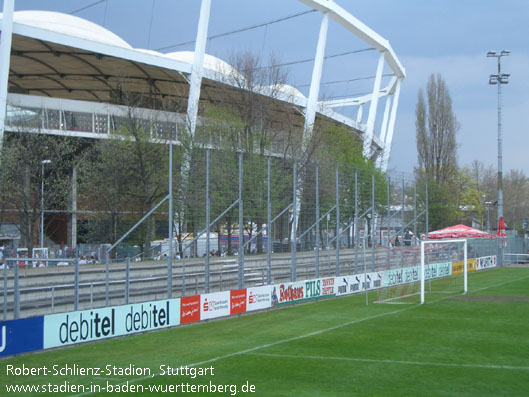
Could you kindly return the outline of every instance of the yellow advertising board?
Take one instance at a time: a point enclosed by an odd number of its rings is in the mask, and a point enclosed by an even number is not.
[[[461,274],[464,272],[464,261],[455,261],[453,262],[452,263],[452,275],[456,275]],[[469,272],[476,271],[477,267],[477,262],[475,258],[471,258],[473,259],[467,259],[467,272]]]

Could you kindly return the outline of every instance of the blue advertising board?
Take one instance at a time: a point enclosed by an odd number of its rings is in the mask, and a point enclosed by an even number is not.
[[[44,317],[42,316],[29,318],[0,322],[0,356],[6,356],[24,353],[38,350],[42,350],[44,346],[43,341]]]

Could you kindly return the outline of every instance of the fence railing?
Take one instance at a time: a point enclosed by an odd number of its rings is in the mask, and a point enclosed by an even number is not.
[[[105,295],[107,285],[104,265],[80,265],[78,259],[50,259],[49,267],[38,267],[39,258],[8,258],[0,271],[3,276],[2,320],[8,319],[102,307],[106,306]],[[165,298],[167,281],[166,265],[155,261],[131,262],[128,257],[125,262],[115,263],[110,266],[109,293],[109,305],[113,306],[161,299]],[[375,246],[374,253],[363,245],[357,250],[340,247],[339,270],[342,276],[361,273],[366,269],[381,271],[385,269],[403,267],[407,264],[420,262],[419,248],[411,246],[395,247]],[[292,263],[290,254],[275,253],[271,255],[271,266],[268,270],[266,254],[245,257],[244,286],[250,287],[291,281]],[[172,276],[174,296],[205,294],[205,258],[195,258],[186,260],[185,274],[182,260],[174,261]],[[296,274],[298,280],[313,279],[319,273],[319,277],[336,276],[336,250],[320,250],[318,269],[316,265],[316,251],[299,252],[296,257],[297,261]],[[209,292],[217,292],[238,288],[239,281],[237,257],[212,257],[210,261]],[[508,237],[504,255],[504,266],[529,262],[526,239]],[[468,258],[496,255],[498,240],[469,240]],[[57,266],[61,262],[68,266]]]

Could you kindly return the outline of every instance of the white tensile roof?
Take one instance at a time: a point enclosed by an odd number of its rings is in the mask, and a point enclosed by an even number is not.
[[[43,11],[19,11],[14,13],[13,19],[15,23],[19,23],[71,36],[98,42],[119,47],[131,49],[132,48],[127,42],[117,35],[101,26],[84,19],[72,15],[55,12]]]

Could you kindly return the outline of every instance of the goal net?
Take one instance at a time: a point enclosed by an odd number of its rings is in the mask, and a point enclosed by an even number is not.
[[[420,247],[413,249],[393,249],[387,260],[383,273],[382,288],[378,290],[376,303],[410,304],[423,303],[429,294],[455,294],[467,291],[467,239],[455,239],[453,240],[431,240],[421,241]]]

